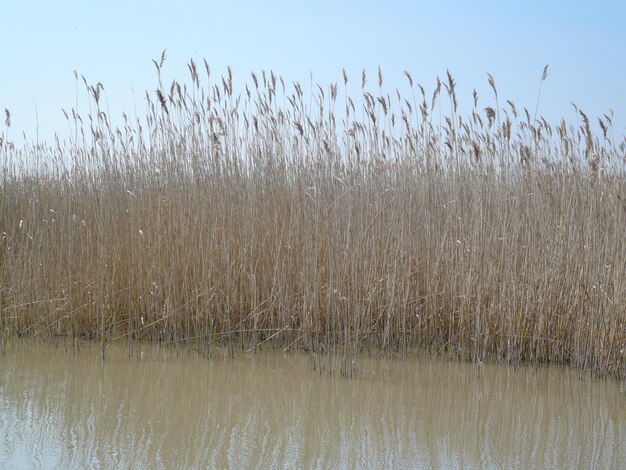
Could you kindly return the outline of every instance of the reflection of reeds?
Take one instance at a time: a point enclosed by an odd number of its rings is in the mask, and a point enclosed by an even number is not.
[[[29,144],[17,147],[8,140],[8,117],[0,151],[3,166],[0,199],[0,311],[3,327],[19,334],[69,334],[106,339],[129,336],[166,342],[190,339],[240,341],[248,350],[265,341],[320,350],[338,346],[395,348],[422,346],[477,360],[489,357],[516,363],[521,361],[567,363],[602,374],[624,376],[626,365],[626,215],[625,142],[614,141],[610,114],[601,118],[602,139],[593,135],[586,114],[580,127],[550,126],[545,120],[519,116],[512,101],[507,108],[479,107],[476,94],[469,118],[458,115],[454,80],[449,74],[444,85],[450,98],[450,115],[434,121],[431,114],[439,99],[440,80],[430,101],[419,84],[419,100],[385,94],[380,70],[375,93],[367,90],[364,75],[361,107],[347,94],[338,114],[340,90],[336,84],[307,93],[295,82],[292,92],[273,72],[254,75],[241,96],[234,93],[232,72],[214,82],[207,64],[203,73],[190,62],[191,84],[174,83],[146,96],[148,112],[143,120],[133,121],[124,114],[124,126],[115,129],[104,111],[101,84],[86,87],[91,97],[91,113],[81,116],[76,109],[66,114],[75,138],[47,145]]]

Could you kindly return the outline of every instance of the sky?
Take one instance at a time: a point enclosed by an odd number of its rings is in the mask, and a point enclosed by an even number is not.
[[[577,123],[572,101],[594,120],[613,108],[615,136],[626,135],[626,1],[379,1],[226,1],[222,2],[106,1],[0,1],[0,113],[5,107],[12,113],[10,134],[16,143],[24,132],[29,140],[66,136],[70,132],[61,108],[86,107],[86,96],[81,86],[77,97],[74,70],[92,83],[103,83],[110,116],[114,118],[143,104],[145,90],[155,91],[157,80],[153,61],[167,48],[163,80],[189,81],[187,61],[207,59],[214,74],[221,75],[230,65],[234,73],[235,91],[243,92],[251,71],[273,70],[289,84],[296,80],[310,88],[310,77],[323,86],[340,79],[344,67],[359,93],[361,70],[366,69],[372,89],[376,88],[375,77],[378,66],[383,69],[386,90],[406,89],[405,69],[432,94],[437,75],[443,78],[448,69],[456,81],[460,111],[470,110],[473,88],[478,91],[481,107],[495,105],[485,73],[493,74],[501,103],[510,98],[519,108],[535,109],[543,66],[549,63],[549,75],[541,90],[538,113],[554,124],[562,117]],[[0,132],[6,130],[2,118]]]

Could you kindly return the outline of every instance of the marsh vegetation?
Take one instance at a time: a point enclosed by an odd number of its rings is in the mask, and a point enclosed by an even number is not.
[[[50,142],[14,143],[8,109],[0,147],[0,319],[3,335],[73,336],[106,342],[121,340],[218,342],[251,350],[267,345],[314,350],[402,350],[422,348],[471,360],[567,364],[602,375],[626,376],[626,140],[613,132],[611,114],[598,118],[599,133],[592,132],[593,122],[579,109],[580,123],[552,123],[499,97],[492,77],[487,77],[493,91],[485,108],[474,93],[473,110],[465,117],[458,110],[454,79],[449,74],[428,92],[406,73],[408,94],[386,89],[382,73],[350,79],[345,73],[339,82],[305,91],[300,83],[287,84],[272,72],[254,73],[240,91],[235,90],[231,71],[215,78],[208,65],[189,64],[190,80],[160,84],[164,56],[155,62],[160,86],[145,96],[147,113],[143,118],[123,115],[120,127],[111,124],[102,86],[77,77],[89,97],[89,111],[65,110],[71,137]]]

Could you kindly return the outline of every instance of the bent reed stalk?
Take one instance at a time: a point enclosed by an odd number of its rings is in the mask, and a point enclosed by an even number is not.
[[[368,90],[363,72],[358,103],[348,94],[349,80],[305,93],[299,82],[289,86],[273,73],[253,74],[243,93],[235,94],[232,71],[214,81],[207,63],[202,71],[190,61],[190,83],[175,82],[146,95],[147,115],[114,128],[103,107],[102,86],[84,83],[90,97],[90,112],[81,116],[76,108],[65,114],[74,137],[46,144],[11,143],[9,111],[0,149],[2,169],[0,200],[0,318],[3,335],[69,335],[106,341],[127,337],[164,342],[190,340],[240,342],[247,349],[266,343],[290,347],[361,350],[372,347],[390,351],[423,348],[472,360],[567,364],[598,375],[626,376],[626,215],[625,140],[615,142],[610,114],[599,119],[602,135],[593,135],[587,116],[580,110],[581,125],[551,125],[542,118],[531,120],[528,110],[521,114],[510,100],[506,108],[479,107],[476,93],[469,118],[458,114],[454,79],[449,75],[429,94],[406,73],[411,98],[384,92],[382,71],[378,71],[376,92]],[[439,104],[442,86],[450,101],[449,114]],[[164,57],[155,62],[160,82]]]

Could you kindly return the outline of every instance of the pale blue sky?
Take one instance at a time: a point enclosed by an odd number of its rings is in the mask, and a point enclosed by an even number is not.
[[[381,65],[389,91],[407,84],[401,72],[406,69],[431,93],[437,76],[443,77],[448,68],[456,79],[461,108],[470,107],[472,88],[478,89],[481,107],[494,104],[484,75],[489,71],[494,76],[502,103],[506,97],[533,111],[543,65],[550,64],[550,76],[543,86],[539,113],[554,123],[562,116],[574,120],[571,100],[595,119],[611,107],[615,112],[615,134],[626,134],[626,1],[385,1],[336,1],[292,2],[275,0],[214,2],[112,1],[1,2],[0,33],[0,111],[8,107],[13,116],[12,137],[24,130],[30,139],[34,137],[37,104],[41,136],[50,138],[56,130],[63,136],[68,129],[60,108],[70,109],[75,103],[74,69],[92,82],[103,82],[112,116],[133,108],[133,98],[141,105],[145,89],[154,90],[157,81],[152,61],[167,47],[166,78],[188,79],[187,60],[206,58],[215,74],[221,74],[231,64],[235,75],[235,89],[241,92],[251,70],[272,69],[289,82],[296,80],[308,85],[310,70],[315,81],[324,85],[341,79],[341,68],[345,67],[357,88],[362,68],[367,69],[374,89],[376,68]]]

